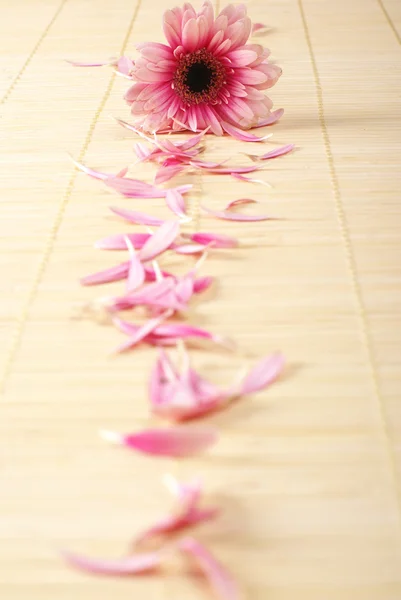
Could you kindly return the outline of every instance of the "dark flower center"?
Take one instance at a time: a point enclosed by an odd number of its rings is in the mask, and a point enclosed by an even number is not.
[[[179,60],[177,69],[174,75],[173,88],[186,105],[198,104],[203,102],[213,104],[217,103],[219,92],[225,82],[226,71],[222,63],[211,53],[204,48],[193,53],[185,55]]]
[[[192,93],[200,93],[205,91],[209,89],[211,83],[213,78],[213,71],[207,64],[200,62],[191,65],[188,69],[186,74],[185,83],[186,85]]]

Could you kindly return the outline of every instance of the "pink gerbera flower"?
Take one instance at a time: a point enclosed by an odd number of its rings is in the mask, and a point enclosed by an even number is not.
[[[197,131],[210,127],[215,135],[222,135],[224,131],[231,132],[234,125],[244,130],[259,124],[271,114],[272,102],[262,91],[274,85],[281,74],[280,68],[268,62],[269,51],[258,44],[246,44],[251,32],[252,26],[244,5],[229,5],[215,18],[211,1],[205,0],[200,11],[196,12],[190,3],[185,3],[183,7],[166,11],[163,20],[163,26],[168,45],[150,42],[137,45],[142,56],[136,60],[132,75],[136,82],[127,92],[125,97],[134,115],[142,118],[141,126],[144,130],[153,132],[168,129],[178,130],[184,128]]]

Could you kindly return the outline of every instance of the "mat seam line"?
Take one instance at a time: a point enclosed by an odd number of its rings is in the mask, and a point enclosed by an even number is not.
[[[51,28],[54,24],[68,1],[69,0],[62,0],[62,1],[58,8],[49,22],[43,31],[38,40],[23,64],[23,65],[17,74],[13,79],[9,87],[3,96],[0,101],[0,105],[5,104],[13,92],[18,83],[28,67],[47,36]]]
[[[378,3],[381,9],[388,24],[392,30],[399,44],[401,45],[401,36],[397,28],[391,18],[383,2],[383,0],[377,0]]]
[[[388,457],[390,461],[390,467],[398,509],[399,526],[401,522],[401,507],[400,484],[396,460],[388,423],[387,413],[377,374],[375,354],[370,334],[368,318],[357,274],[356,264],[348,229],[347,220],[341,197],[338,178],[334,163],[333,153],[331,149],[330,139],[325,118],[322,86],[315,56],[311,40],[310,33],[302,0],[298,0],[298,4],[312,66],[315,83],[320,125],[328,164],[336,210],[342,236],[354,294],[358,307],[358,314],[371,374],[372,382],[378,405],[380,419]]]
[[[0,380],[0,393],[4,393],[8,379],[10,375],[14,361],[21,343],[22,336],[28,319],[31,306],[34,301],[51,255],[57,235],[61,226],[66,209],[73,191],[78,172],[78,170],[75,166],[66,188],[59,206],[53,223],[48,235],[46,244],[42,253],[36,273],[20,314],[17,319],[17,323],[13,333],[9,351],[8,351],[2,376]],[[78,162],[82,161],[89,147],[96,126],[100,116],[110,95],[116,77],[116,73],[113,73],[107,86],[106,90],[91,122],[82,147],[78,156]],[[123,54],[127,45],[142,2],[142,0],[138,0],[134,13],[132,17],[121,47],[121,54]]]

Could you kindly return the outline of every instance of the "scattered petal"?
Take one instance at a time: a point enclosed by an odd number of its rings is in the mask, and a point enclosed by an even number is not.
[[[181,163],[182,164],[167,166],[161,166],[158,170],[155,179],[155,184],[158,185],[165,183],[170,180],[174,177],[182,172],[186,167],[186,165]]]
[[[201,487],[199,482],[195,481],[185,485],[180,483],[173,476],[166,476],[165,480],[169,490],[177,499],[179,503],[177,512],[162,519],[146,531],[136,539],[137,543],[148,540],[152,537],[174,533],[194,526],[218,516],[219,510],[216,508],[203,509],[199,508],[199,504],[201,497]]]
[[[222,124],[224,131],[236,139],[241,141],[248,142],[260,142],[270,138],[272,134],[268,134],[262,137],[259,137],[246,131],[244,131],[228,123],[224,122]]]
[[[232,176],[237,179],[248,183],[258,183],[264,185],[268,187],[271,187],[271,185],[263,180],[260,179],[250,178],[238,173],[231,173]]]
[[[179,223],[176,219],[172,221],[167,221],[161,225],[151,237],[144,244],[140,252],[140,257],[141,261],[145,262],[153,259],[168,249],[178,236],[180,227]]]
[[[229,202],[224,209],[224,210],[228,210],[237,206],[245,204],[249,204],[258,203],[258,201],[253,199],[245,198],[241,198],[243,199],[239,199]]]
[[[131,434],[120,434],[112,432],[101,432],[101,436],[108,441],[119,444],[142,453],[158,456],[184,457],[204,451],[217,441],[217,434],[215,430],[211,428],[172,427],[163,429],[150,429]]]
[[[116,266],[98,272],[93,274],[88,275],[80,279],[81,284],[85,286],[97,285],[101,284],[114,282],[122,280],[126,278],[128,274],[130,265],[129,260]]]
[[[110,210],[117,215],[129,222],[141,225],[150,226],[158,226],[162,225],[165,221],[152,216],[145,213],[134,211],[129,210],[116,207],[110,207]]]
[[[78,67],[94,67],[109,66],[113,66],[117,64],[117,59],[114,58],[106,61],[88,62],[76,61],[66,60],[66,63],[67,62],[73,66]]]
[[[259,31],[267,29],[267,25],[266,25],[262,23],[254,23],[252,26],[252,33],[255,33]]]
[[[238,391],[238,395],[245,395],[257,392],[267,387],[276,380],[282,371],[284,366],[284,358],[279,353],[274,355],[265,357],[254,366],[239,386]]]
[[[130,257],[130,262],[128,275],[127,280],[127,291],[135,290],[143,284],[145,280],[145,273],[143,265],[130,240],[127,236],[126,239],[126,244],[129,251]]]
[[[201,206],[202,210],[211,215],[223,220],[240,221],[247,222],[245,221],[252,222],[268,220],[272,217],[265,215],[247,215],[231,212],[227,210],[213,210],[202,205]]]
[[[184,199],[182,195],[175,189],[168,189],[166,195],[166,202],[171,211],[175,214],[181,218],[186,218],[186,207]]]
[[[122,352],[132,348],[146,338],[166,319],[171,316],[172,312],[169,310],[164,313],[154,318],[149,320],[143,325],[138,328],[128,340],[117,348],[116,352]]]
[[[118,59],[117,66],[117,71],[122,74],[131,78],[131,74],[134,68],[134,64],[132,60],[125,56],[123,56]]]
[[[275,158],[286,154],[291,152],[295,148],[295,144],[289,144],[284,146],[283,146],[274,150],[270,151],[263,155],[247,155],[253,160],[266,160]]]
[[[230,248],[238,246],[238,242],[235,238],[222,234],[211,233],[205,232],[199,232],[192,234],[183,234],[183,237],[189,237],[193,241],[199,244],[203,244],[206,246],[212,244],[216,248]]]
[[[183,552],[193,558],[200,569],[207,579],[210,585],[214,591],[221,600],[240,600],[240,591],[235,581],[225,568],[211,553],[203,544],[192,538],[186,538],[180,542],[179,547]]]
[[[254,128],[258,128],[275,124],[281,118],[284,113],[284,109],[276,109],[278,110],[272,112],[269,117],[260,120],[258,124]]]

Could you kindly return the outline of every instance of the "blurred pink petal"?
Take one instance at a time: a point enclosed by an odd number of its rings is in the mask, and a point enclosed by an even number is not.
[[[235,581],[225,568],[211,553],[204,545],[192,538],[186,538],[180,542],[179,547],[183,552],[191,557],[196,563],[208,581],[215,594],[222,600],[240,600],[240,591]]]
[[[95,285],[114,282],[126,279],[129,271],[129,261],[127,261],[118,265],[93,274],[88,275],[80,279],[81,284],[86,286]]]
[[[252,33],[254,33],[258,31],[263,30],[267,28],[267,25],[266,25],[262,23],[254,23],[252,27]]]
[[[194,242],[200,244],[206,245],[213,244],[213,248],[230,248],[238,246],[238,242],[236,239],[226,235],[222,234],[203,232],[199,232],[192,234],[183,234],[183,237],[188,237]]]
[[[110,207],[110,210],[117,215],[129,222],[142,225],[151,226],[158,226],[162,225],[165,221],[144,213],[116,207]]]
[[[143,161],[147,160],[152,154],[152,151],[149,149],[143,144],[139,142],[134,144],[134,150],[140,160]]]
[[[127,280],[127,292],[135,290],[143,284],[145,280],[145,273],[144,268],[141,261],[132,244],[128,237],[126,237],[126,241],[127,247],[129,251],[130,257],[130,262],[128,275]]]
[[[194,280],[194,293],[201,293],[205,291],[213,284],[214,278],[210,276],[204,276],[206,277],[201,277]]]
[[[158,552],[139,554],[120,558],[112,560],[106,559],[100,559],[92,558],[67,551],[62,551],[61,556],[70,566],[86,572],[100,575],[123,576],[138,574],[155,570],[160,567],[163,557],[162,553]]]
[[[284,358],[279,353],[274,355],[265,357],[254,366],[238,387],[237,390],[238,395],[245,395],[257,392],[267,387],[276,380],[282,371],[284,366]]]
[[[179,174],[186,168],[186,164],[178,164],[180,165],[165,166],[161,166],[158,170],[155,179],[155,185],[159,185],[166,182],[170,180],[174,177]],[[166,198],[167,200],[167,195]]]
[[[275,158],[286,154],[291,152],[295,147],[295,145],[293,144],[289,144],[268,152],[266,154],[262,155],[247,155],[254,160],[266,160]]]
[[[228,210],[240,205],[258,203],[259,201],[252,199],[246,198],[242,198],[230,202],[225,206],[224,210]]]
[[[175,514],[167,516],[155,524],[136,539],[137,543],[153,537],[177,532],[217,517],[219,510],[216,508],[200,509],[199,505],[201,497],[201,485],[196,481],[184,485],[175,480],[176,479],[169,475],[167,481],[169,489],[173,492],[177,499],[179,504]]]
[[[228,211],[230,210],[223,210],[219,211],[210,209],[202,205],[201,208],[206,212],[220,219],[224,220],[241,221],[245,222],[246,221],[251,222],[262,221],[270,219],[271,217],[264,215],[246,215]]]
[[[207,128],[196,135],[191,137],[187,140],[186,141],[181,143],[181,142],[176,145],[182,149],[180,150],[186,151],[191,149],[198,145],[201,140],[208,131],[209,131],[210,127],[207,127]]]
[[[168,189],[166,195],[166,201],[167,205],[173,213],[182,218],[186,216],[186,207],[184,199],[182,195],[175,189]]]
[[[116,352],[122,352],[130,349],[135,346],[147,337],[151,333],[165,320],[171,315],[171,311],[166,311],[165,313],[147,321],[144,325],[140,326],[132,336],[126,342],[122,344],[117,348]]]
[[[125,56],[121,56],[118,60],[117,64],[117,68],[118,72],[124,75],[129,76],[130,76],[133,69],[134,69],[134,65],[133,61],[129,58]]]
[[[152,234],[144,233],[129,233],[127,234],[120,234],[112,235],[102,239],[95,242],[95,247],[99,249],[108,250],[126,250],[127,246],[126,243],[126,239],[128,237],[135,249],[141,249],[150,238]]]
[[[102,437],[108,441],[119,444],[142,453],[157,456],[184,457],[204,451],[217,441],[217,434],[215,430],[211,428],[203,428],[185,427],[181,426],[162,429],[150,429],[131,434],[120,434],[112,432],[101,432]]]
[[[163,198],[165,195],[165,190],[139,180],[126,177],[115,177],[111,178],[107,177],[104,181],[107,186],[112,188],[119,193],[127,197],[140,198]]]
[[[140,252],[140,257],[141,261],[145,262],[153,259],[162,253],[170,247],[178,236],[180,228],[179,220],[165,221],[148,240],[144,244]]]
[[[198,254],[202,252],[204,252],[207,247],[206,245],[200,244],[184,244],[182,245],[177,245],[174,249],[176,253],[186,255]]]

